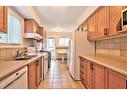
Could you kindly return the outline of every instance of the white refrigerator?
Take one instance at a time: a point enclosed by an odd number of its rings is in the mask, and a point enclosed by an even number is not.
[[[82,55],[94,54],[95,52],[95,42],[89,42],[87,39],[87,32],[85,31],[74,31],[72,34],[72,35],[71,39],[69,43],[68,56],[67,67],[71,75],[74,80],[80,80],[80,63],[79,56]]]

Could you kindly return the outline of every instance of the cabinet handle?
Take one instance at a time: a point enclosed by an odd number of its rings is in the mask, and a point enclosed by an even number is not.
[[[91,62],[90,67],[90,69],[93,70],[93,64]]]
[[[82,66],[81,64],[81,68],[84,68],[83,64]]]
[[[84,73],[81,69],[81,74],[85,74]]]
[[[16,73],[17,76],[19,73]]]
[[[108,35],[108,28],[104,28],[104,34],[105,36]]]

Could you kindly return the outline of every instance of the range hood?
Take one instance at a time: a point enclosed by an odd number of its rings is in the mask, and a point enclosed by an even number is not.
[[[29,39],[33,39],[38,40],[43,39],[43,37],[36,33],[25,33],[24,36],[24,38]]]

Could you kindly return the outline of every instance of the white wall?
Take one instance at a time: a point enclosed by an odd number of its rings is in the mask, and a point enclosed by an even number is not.
[[[66,37],[71,38],[72,32],[46,32],[46,37],[49,38],[55,38],[56,43],[56,47],[59,47],[59,38],[64,37]]]

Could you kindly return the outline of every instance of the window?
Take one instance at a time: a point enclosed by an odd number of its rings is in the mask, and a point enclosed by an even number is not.
[[[22,42],[22,23],[19,16],[13,11],[14,10],[9,9],[8,14],[8,34],[7,39],[8,37],[8,43],[10,43],[21,44]]]
[[[22,44],[23,40],[23,37],[22,39],[23,35],[22,37],[23,26],[23,22],[24,24],[23,20],[24,22],[23,18],[20,17],[16,12],[9,8],[8,9],[8,27],[7,31],[8,29],[7,33],[0,32],[0,43],[13,44]]]
[[[62,46],[68,46],[69,40],[69,38],[60,38],[59,41],[59,45]]]

